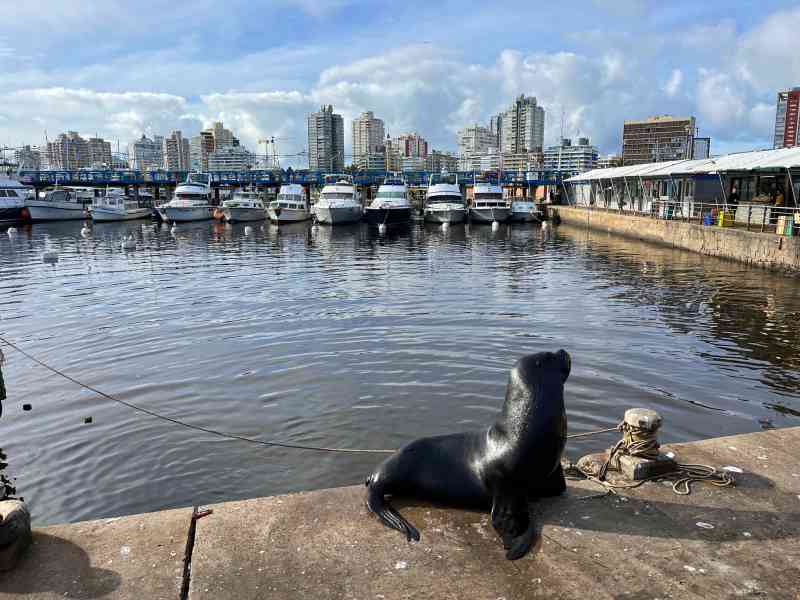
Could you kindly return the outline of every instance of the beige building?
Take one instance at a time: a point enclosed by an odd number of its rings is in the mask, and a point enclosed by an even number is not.
[[[499,135],[501,142],[501,151],[505,154],[518,154],[543,150],[545,112],[542,107],[538,105],[535,97],[527,97],[523,94],[516,98],[514,104],[502,114],[502,120],[499,125],[495,125],[495,135]]]
[[[176,130],[163,140],[163,165],[165,169],[175,171],[188,171],[190,168],[190,144],[189,140],[183,137],[180,130]]]
[[[641,120],[625,120],[623,130],[623,140],[622,157],[624,165],[629,165],[685,159],[691,159],[693,155],[693,142],[696,129],[695,117],[678,117],[663,115]]]
[[[332,105],[321,107],[319,111],[308,115],[307,119],[308,133],[308,147],[309,169],[330,173],[336,173],[344,171],[344,133],[343,120],[341,115],[333,113]]]
[[[382,169],[385,161],[384,150],[384,139],[385,133],[383,120],[375,118],[373,111],[362,112],[352,123],[352,141],[353,163],[356,168],[361,170],[376,169]]]
[[[70,131],[66,133],[59,134],[55,140],[47,143],[47,148],[48,162],[51,169],[60,170],[77,170],[83,168],[87,168],[91,166],[91,156],[89,152],[88,142],[76,132]]]

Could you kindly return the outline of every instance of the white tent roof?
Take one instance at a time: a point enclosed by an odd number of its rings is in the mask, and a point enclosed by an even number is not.
[[[592,170],[567,179],[567,182],[576,183],[607,179],[630,177],[638,177],[681,176],[699,174],[712,174],[731,171],[749,171],[767,169],[784,169],[800,167],[800,147],[738,153],[707,159],[683,160]]]

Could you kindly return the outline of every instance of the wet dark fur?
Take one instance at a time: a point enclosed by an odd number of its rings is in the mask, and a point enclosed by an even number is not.
[[[367,480],[367,506],[384,524],[405,534],[409,540],[419,540],[419,532],[386,501],[384,496],[415,498],[449,505],[484,509],[491,508],[492,525],[503,540],[507,558],[513,560],[525,555],[537,537],[537,530],[529,512],[529,502],[536,498],[561,494],[566,488],[560,462],[566,439],[567,424],[563,396],[563,387],[570,373],[571,361],[567,352],[561,350],[555,353],[540,353],[522,357],[511,370],[502,411],[496,423],[487,430],[424,438],[409,443],[385,461]]]

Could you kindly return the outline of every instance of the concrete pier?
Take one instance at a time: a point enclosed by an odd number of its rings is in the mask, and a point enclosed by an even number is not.
[[[780,236],[773,233],[747,231],[742,229],[707,226],[675,220],[667,220],[571,206],[553,207],[566,224],[604,231],[632,239],[637,239],[712,256],[730,259],[773,270],[800,273],[800,238]]]
[[[325,490],[215,505],[213,514],[197,521],[191,557],[188,599],[304,598],[370,599],[431,598],[457,599],[580,598],[799,598],[800,581],[800,427],[682,444],[664,444],[663,449],[675,452],[679,461],[741,468],[733,489],[696,483],[690,496],[676,496],[669,484],[651,483],[612,495],[590,481],[570,481],[567,495],[538,503],[537,510],[542,527],[541,543],[527,556],[516,562],[507,561],[485,513],[437,508],[420,503],[396,502],[398,509],[421,530],[421,542],[409,543],[398,533],[383,526],[365,510],[363,486]],[[16,571],[0,575],[0,598],[179,598],[184,571],[183,558],[192,518],[189,509],[45,528],[34,532],[34,546]],[[598,438],[598,450],[612,441]]]

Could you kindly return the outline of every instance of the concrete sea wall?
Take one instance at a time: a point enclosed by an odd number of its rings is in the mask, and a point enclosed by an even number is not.
[[[764,233],[668,220],[573,207],[561,206],[552,210],[557,211],[563,222],[571,225],[588,227],[626,237],[678,248],[712,256],[730,259],[777,271],[800,273],[800,238],[780,236],[773,233]]]

